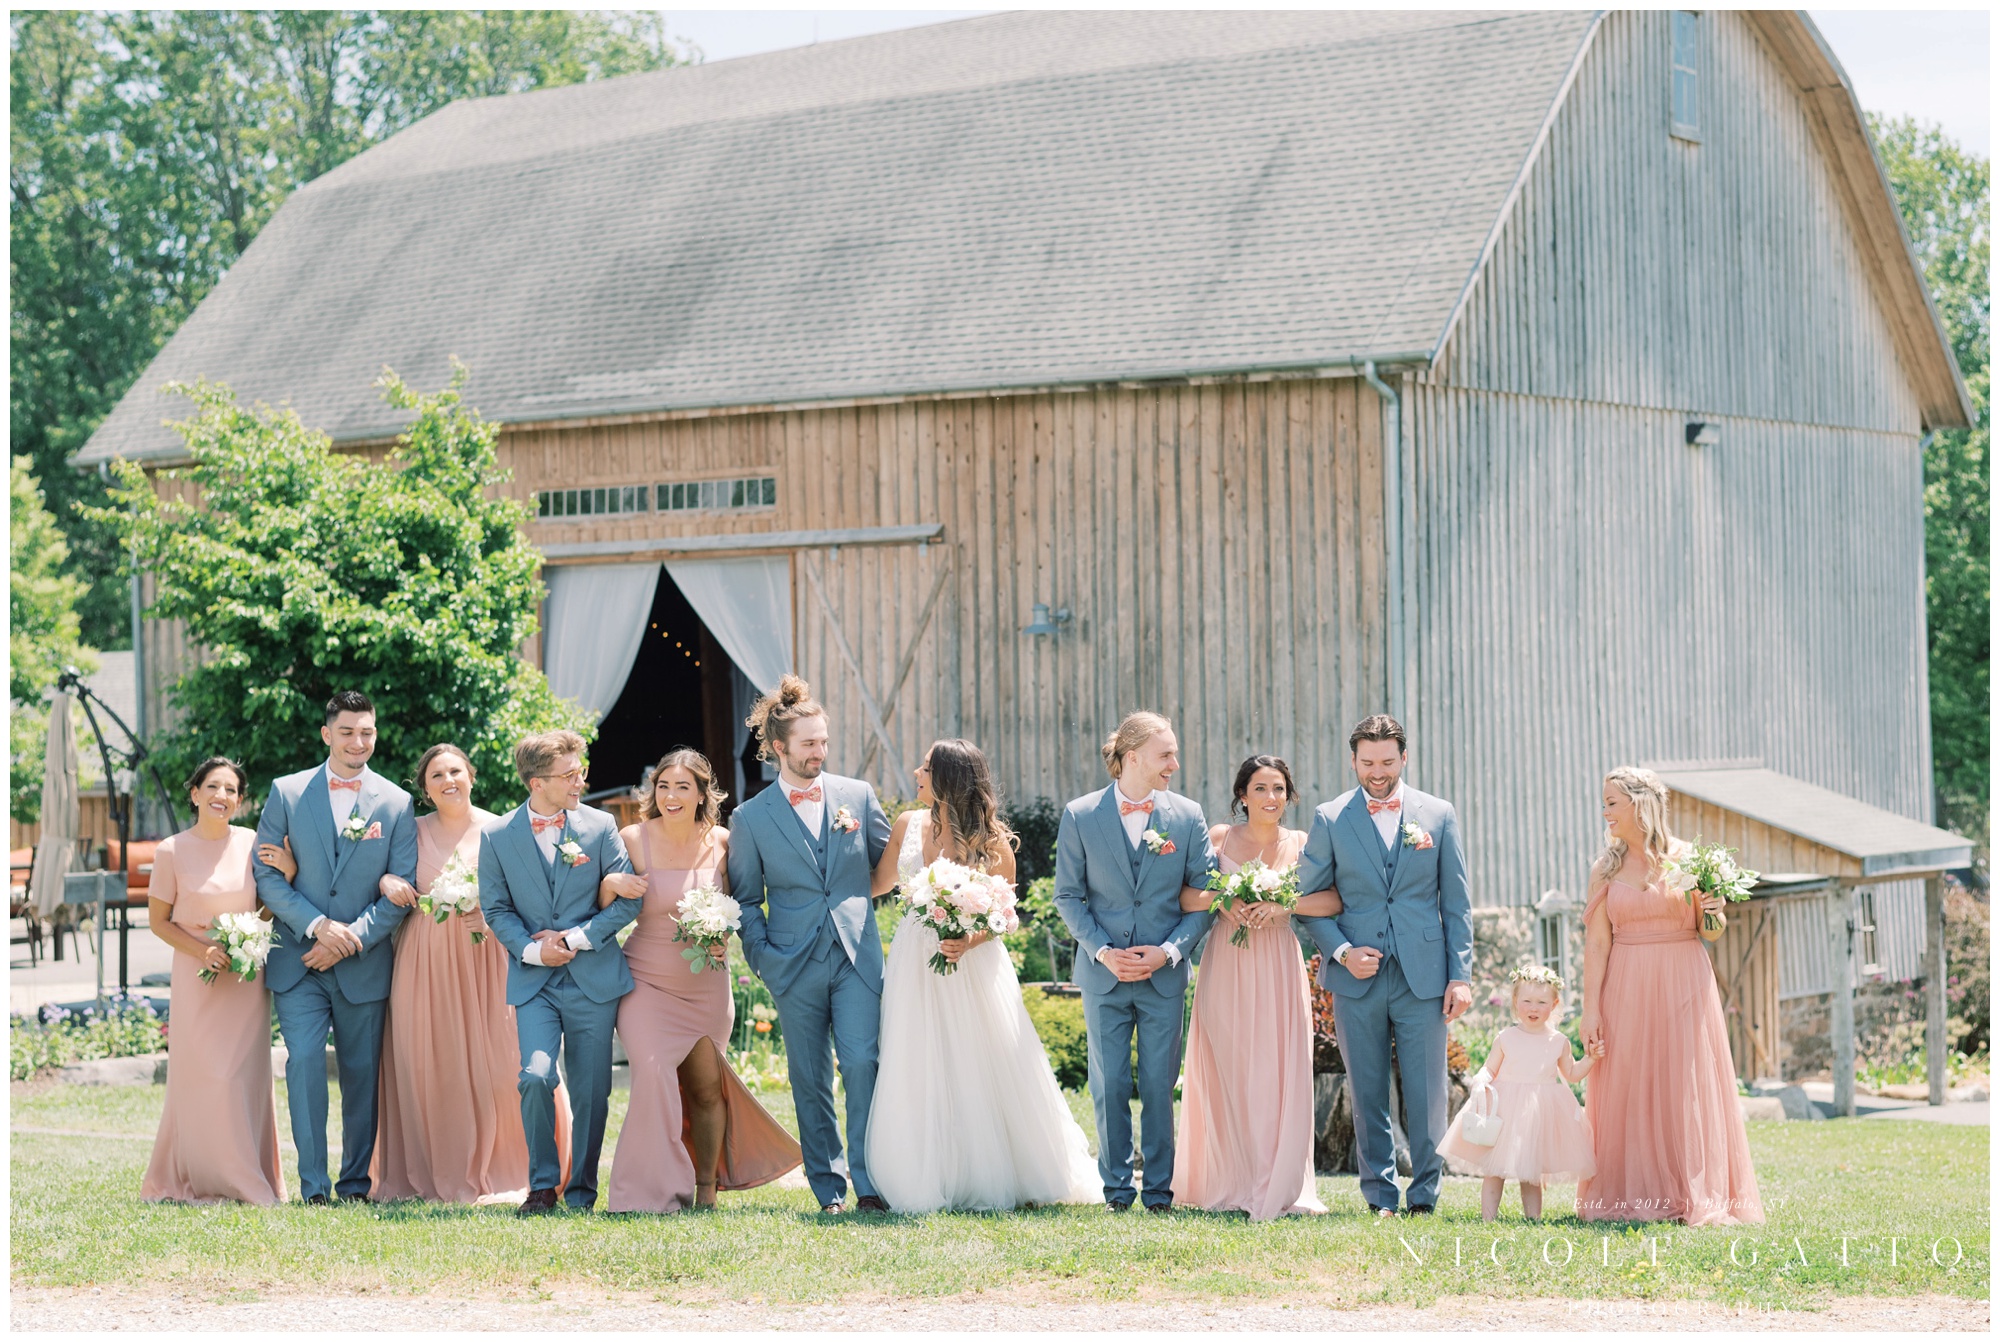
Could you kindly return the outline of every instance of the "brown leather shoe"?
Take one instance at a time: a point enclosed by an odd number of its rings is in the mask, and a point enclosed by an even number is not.
[[[845,1206],[843,1202],[837,1200],[821,1206],[822,1214],[831,1215],[844,1214]]]
[[[526,1199],[517,1210],[517,1215],[522,1216],[540,1215],[553,1213],[557,1209],[558,1196],[554,1188],[532,1190]]]
[[[856,1207],[857,1212],[889,1213],[890,1209],[885,1200],[879,1196],[871,1194],[858,1197]]]

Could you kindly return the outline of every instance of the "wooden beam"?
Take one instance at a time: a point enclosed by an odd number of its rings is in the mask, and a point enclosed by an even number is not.
[[[1843,883],[1837,883],[1827,891],[1825,925],[1833,981],[1830,992],[1830,1030],[1833,1058],[1833,1109],[1836,1117],[1853,1117],[1855,1113],[1855,1058],[1853,980],[1853,891]]]
[[[818,597],[837,646],[857,683],[869,721],[876,738],[888,752],[889,759],[895,758],[898,751],[887,735],[884,717],[868,687],[860,666],[822,584],[816,563],[809,554],[801,556],[810,583]]]
[[[886,729],[889,717],[893,714],[900,691],[913,667],[922,638],[951,572],[949,550],[940,566],[938,574],[903,655],[892,687],[882,704],[882,727]],[[876,742],[871,741],[864,755],[859,773],[865,776],[872,764],[876,753]]]
[[[751,533],[640,538],[551,544],[539,547],[545,559],[599,558],[640,558],[658,555],[834,548],[843,546],[886,545],[926,543],[941,539],[943,528],[941,522],[899,526],[854,528],[831,530]]]
[[[1934,1106],[1944,1104],[1946,1088],[1946,1056],[1948,1045],[1946,1022],[1946,997],[1947,971],[1943,930],[1943,879],[1934,875],[1925,881],[1926,975],[1926,1050],[1929,1103]]]

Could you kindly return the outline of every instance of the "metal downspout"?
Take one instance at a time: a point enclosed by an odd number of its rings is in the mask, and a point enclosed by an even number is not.
[[[1363,377],[1382,399],[1383,449],[1384,566],[1386,619],[1387,711],[1408,727],[1411,707],[1407,698],[1407,653],[1404,601],[1403,526],[1403,469],[1401,445],[1401,404],[1397,392],[1378,375],[1375,359],[1362,364]]]

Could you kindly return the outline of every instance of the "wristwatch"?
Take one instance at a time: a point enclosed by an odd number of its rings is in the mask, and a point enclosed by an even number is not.
[[[1347,943],[1343,943],[1334,954],[1335,962],[1345,966],[1349,950],[1351,949],[1351,944]]]

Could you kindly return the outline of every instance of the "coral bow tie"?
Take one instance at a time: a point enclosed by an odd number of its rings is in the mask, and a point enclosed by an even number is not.
[[[1393,797],[1385,801],[1367,800],[1367,806],[1370,816],[1374,815],[1384,810],[1400,812],[1400,797]]]
[[[565,816],[561,814],[548,817],[537,816],[531,813],[530,818],[532,830],[537,835],[551,828],[558,828],[563,824]]]
[[[817,785],[803,791],[789,791],[790,804],[796,806],[806,802],[819,803],[822,799],[822,789]]]
[[[343,779],[329,774],[329,790],[349,790],[358,794],[362,780],[358,777],[351,779]]]
[[[1137,803],[1121,801],[1120,806],[1120,816],[1143,812],[1150,815],[1155,808],[1151,798]]]

